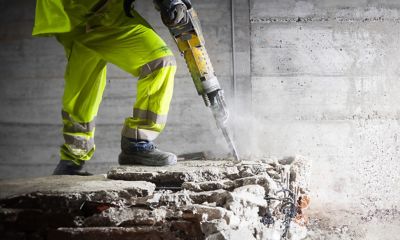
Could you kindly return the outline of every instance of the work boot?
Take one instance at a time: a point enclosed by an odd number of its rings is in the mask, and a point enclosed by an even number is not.
[[[120,153],[118,161],[120,165],[135,165],[137,164],[151,166],[160,166],[173,165],[177,163],[177,156],[172,153],[162,151],[157,148],[154,143],[146,141],[140,141],[138,142],[132,139],[127,138],[122,136],[121,143],[121,147],[122,151]]]
[[[75,164],[73,161],[65,160],[60,160],[60,161],[53,172],[53,175],[74,175],[85,176],[89,176],[94,175],[90,173],[82,170],[84,163],[84,161],[79,161],[80,165]]]

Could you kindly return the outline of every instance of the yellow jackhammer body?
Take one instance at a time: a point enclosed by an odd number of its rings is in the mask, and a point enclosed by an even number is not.
[[[236,162],[241,161],[231,135],[228,129],[227,124],[229,113],[224,98],[223,91],[216,76],[205,46],[205,44],[199,20],[197,14],[193,8],[192,8],[187,11],[187,21],[176,26],[167,26],[186,62],[198,94],[202,96],[206,106],[210,108],[216,121],[217,127],[221,130],[226,141]]]

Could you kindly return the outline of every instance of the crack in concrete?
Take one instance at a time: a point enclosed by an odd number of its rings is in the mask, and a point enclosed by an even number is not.
[[[298,23],[321,22],[330,22],[332,21],[341,23],[348,22],[350,23],[355,22],[389,22],[400,23],[400,18],[396,18],[374,17],[357,18],[335,17],[319,17],[311,16],[309,17],[254,17],[250,19],[251,24],[252,23]]]

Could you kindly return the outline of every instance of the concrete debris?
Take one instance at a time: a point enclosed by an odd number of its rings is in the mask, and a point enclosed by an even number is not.
[[[158,186],[167,186],[169,185],[174,186],[181,185],[185,182],[193,182],[216,181],[223,179],[235,179],[240,177],[239,170],[244,169],[235,166],[226,161],[183,161],[176,165],[167,167],[123,166],[114,168],[107,173],[107,177],[110,179],[132,181],[147,181],[155,183]]]
[[[233,181],[229,180],[222,180],[220,181],[216,181],[196,182],[184,182],[181,186],[182,188],[187,190],[190,191],[198,192],[207,191],[217,190],[221,189],[230,191],[234,189],[235,185]]]
[[[298,212],[309,204],[307,181],[309,165],[301,156],[270,162],[244,162],[237,165],[224,161],[181,161],[177,165],[163,168],[136,166],[112,168],[107,175],[108,179],[101,176],[84,178],[80,177],[49,177],[28,181],[20,180],[16,182],[0,182],[2,193],[0,213],[0,234],[8,239],[28,238],[45,239],[195,239],[217,240],[222,239],[258,240],[279,239],[303,239],[308,235],[304,225],[298,223]]]

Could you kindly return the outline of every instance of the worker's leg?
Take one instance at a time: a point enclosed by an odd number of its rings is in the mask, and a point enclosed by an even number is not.
[[[68,63],[65,74],[65,82],[64,93],[62,101],[62,106],[63,134],[65,142],[61,147],[60,152],[62,162],[66,160],[72,161],[75,165],[81,165],[92,157],[95,149],[94,139],[95,125],[94,120],[99,108],[106,82],[106,62],[96,53],[78,42],[73,40],[74,37],[69,37],[65,35],[57,38],[64,45],[68,59]]]
[[[122,133],[123,136],[134,139],[138,141],[143,140],[151,141],[155,139],[164,128],[167,120],[167,116],[169,109],[169,105],[172,97],[174,76],[175,72],[175,61],[172,55],[167,55],[149,62],[142,67],[141,74],[137,83],[137,93],[136,100],[133,111],[133,117],[129,117],[125,119],[124,127]]]
[[[176,69],[175,60],[172,53],[161,38],[143,21],[142,25],[137,16],[134,20],[138,22],[136,25],[122,28],[106,28],[88,33],[81,41],[86,46],[101,54],[104,59],[120,67],[135,76],[139,77],[137,84],[137,94],[132,117],[126,118],[122,135],[133,139],[151,141],[155,139],[165,126],[169,105],[172,97],[174,76]]]
[[[165,127],[170,102],[172,97],[174,76],[176,69],[175,60],[172,53],[165,43],[145,21],[137,14],[134,19],[125,19],[124,21],[125,16],[119,16],[124,25],[118,28],[105,26],[96,29],[81,37],[79,41],[87,47],[99,53],[106,60],[116,65],[135,76],[138,76],[136,103],[134,105],[133,116],[126,118],[122,132],[123,139],[136,142],[144,141],[149,142],[154,140]],[[132,24],[125,24],[130,21]],[[124,150],[124,143],[122,147]]]

